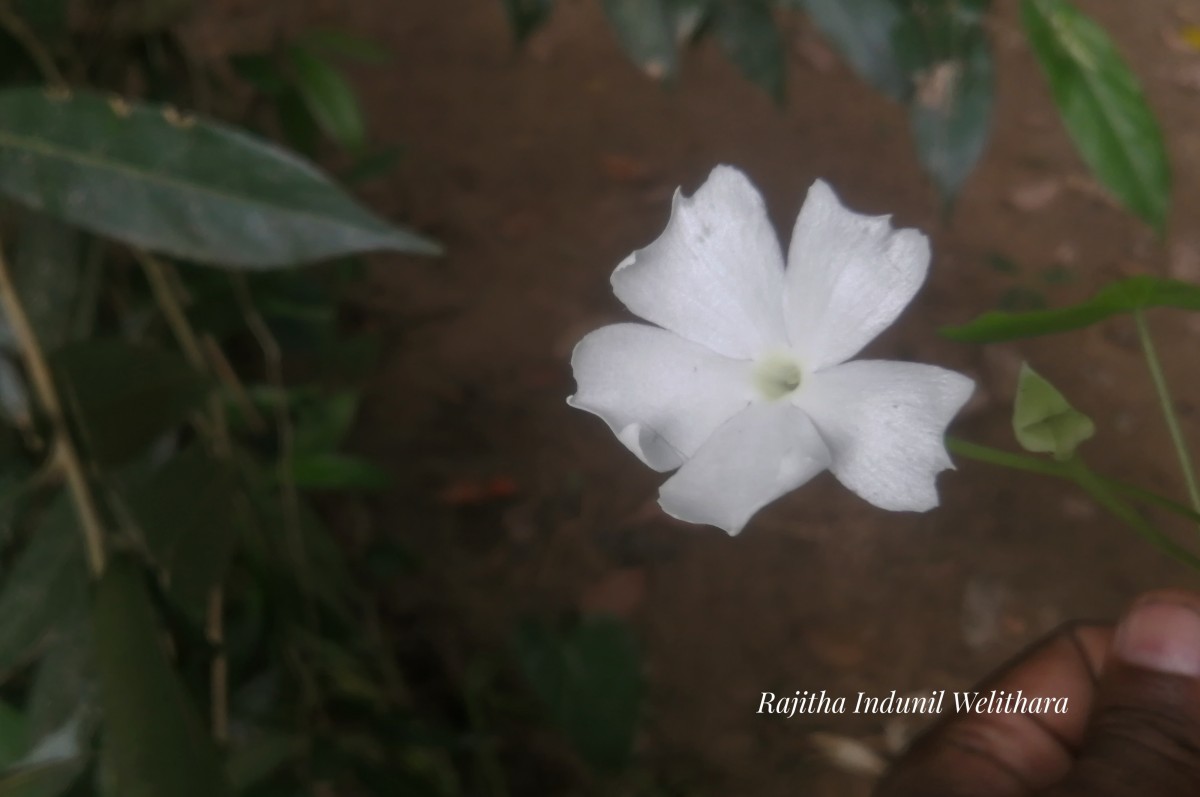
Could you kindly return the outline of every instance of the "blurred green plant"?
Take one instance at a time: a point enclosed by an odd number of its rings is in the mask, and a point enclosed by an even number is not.
[[[260,52],[201,62],[189,54],[174,25],[190,11],[188,0],[114,0],[68,15],[66,0],[0,0],[0,546],[0,794],[44,797],[93,794],[132,797],[273,797],[324,792],[427,795],[505,794],[508,776],[492,748],[506,712],[492,709],[505,695],[530,706],[544,691],[541,679],[521,685],[521,648],[482,686],[464,677],[441,714],[420,708],[359,572],[372,566],[345,553],[321,509],[389,486],[389,472],[341,449],[359,411],[359,380],[373,364],[371,342],[346,328],[338,304],[364,267],[357,255],[379,249],[426,257],[441,252],[436,242],[365,209],[312,161],[330,155],[350,183],[387,174],[400,150],[372,143],[365,112],[337,62],[385,63],[389,54],[373,43],[337,30],[314,30]],[[615,625],[585,651],[600,687],[638,673],[629,631]],[[585,683],[546,701],[549,722],[562,716],[561,700],[592,701]],[[603,748],[611,760],[627,760],[632,725]],[[375,540],[370,549],[409,562],[393,541]],[[636,693],[627,694],[625,721],[636,722]],[[553,636],[544,636],[540,655],[553,657]],[[465,710],[470,720],[444,719]]]
[[[954,200],[985,151],[992,123],[994,64],[988,33],[989,0],[603,0],[602,6],[617,37],[631,60],[652,78],[670,83],[678,77],[684,48],[701,37],[713,36],[745,75],[781,104],[786,96],[787,57],[784,42],[789,12],[803,12],[865,82],[906,107],[919,162],[947,202]],[[1170,170],[1161,132],[1136,79],[1103,29],[1065,0],[1021,0],[1023,30],[1046,76],[1065,124],[1082,157],[1101,183],[1132,211],[1161,233],[1169,212]],[[503,0],[517,40],[522,41],[550,18],[553,0]]]

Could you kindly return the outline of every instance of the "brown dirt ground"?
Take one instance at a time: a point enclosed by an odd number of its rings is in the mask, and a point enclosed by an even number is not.
[[[912,691],[963,687],[1066,617],[1112,615],[1133,595],[1150,587],[1197,582],[1066,487],[968,462],[941,478],[942,508],[921,516],[879,512],[825,476],[769,507],[737,538],[671,521],[653,503],[661,477],[640,465],[595,418],[568,408],[570,346],[589,329],[628,317],[607,286],[614,264],[662,230],[673,188],[694,189],[715,163],[737,164],[761,186],[779,230],[788,231],[810,181],[824,176],[856,210],[885,213],[931,234],[935,256],[930,282],[900,323],[870,347],[874,356],[935,362],[976,376],[981,390],[955,427],[959,435],[1006,447],[1015,369],[1026,357],[1096,419],[1101,432],[1085,451],[1102,470],[1180,495],[1167,439],[1128,320],[1036,343],[973,348],[940,340],[935,329],[992,308],[1014,285],[1036,288],[1054,305],[1081,298],[1112,277],[1145,272],[1200,278],[1200,233],[1192,214],[1200,198],[1200,54],[1166,47],[1163,36],[1199,12],[1177,2],[1081,1],[1115,35],[1164,123],[1176,173],[1175,212],[1164,242],[1090,189],[1008,3],[997,14],[998,98],[994,139],[949,222],[917,165],[904,114],[855,78],[800,20],[792,20],[788,103],[777,109],[709,44],[690,53],[680,86],[664,91],[624,60],[593,0],[563,0],[551,23],[520,52],[513,49],[499,1],[383,2],[349,1],[327,9],[328,18],[388,43],[395,63],[356,74],[380,139],[403,141],[408,156],[394,178],[368,195],[385,213],[410,221],[446,243],[444,261],[383,263],[373,277],[371,302],[387,346],[361,423],[360,447],[397,470],[399,487],[373,509],[380,530],[404,537],[426,561],[429,573],[396,594],[448,644],[499,645],[515,617],[572,608],[608,608],[627,616],[642,640],[651,687],[641,753],[663,780],[692,795],[865,795],[870,780],[814,756],[809,734],[818,731],[881,745],[886,723],[871,716],[764,717],[754,714],[762,690]],[[1166,311],[1152,318],[1189,429],[1197,437],[1200,388],[1193,371],[1200,325]],[[465,507],[437,500],[447,488],[497,476],[513,479],[520,490],[512,499]],[[1042,277],[1051,267],[1064,267],[1074,279],[1051,286]],[[987,266],[998,255],[1018,265],[1016,276]]]

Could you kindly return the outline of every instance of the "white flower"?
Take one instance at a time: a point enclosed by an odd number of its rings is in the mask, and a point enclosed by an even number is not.
[[[691,198],[675,193],[671,217],[662,236],[621,263],[611,277],[615,295],[634,313],[657,326],[629,323],[609,325],[587,335],[576,347],[571,360],[579,390],[568,403],[600,416],[641,460],[658,471],[678,470],[660,489],[660,506],[673,517],[738,533],[758,509],[828,469],[850,490],[883,509],[925,511],[937,505],[936,474],[953,466],[944,448],[944,430],[974,390],[970,378],[935,366],[889,361],[847,361],[895,320],[925,280],[930,256],[928,240],[916,230],[892,230],[889,217],[862,216],[846,209],[822,180],[812,185],[793,231],[787,267],[760,194],[740,171],[720,165]]]

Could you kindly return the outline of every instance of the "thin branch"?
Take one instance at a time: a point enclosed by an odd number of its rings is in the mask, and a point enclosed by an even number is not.
[[[223,589],[218,585],[209,594],[206,624],[206,637],[214,651],[210,675],[211,711],[212,732],[215,740],[223,746],[229,739],[228,682],[228,663],[224,648]]]
[[[1140,342],[1151,375],[1173,446],[1175,450],[1188,494],[1194,510],[1200,513],[1200,491],[1188,446],[1182,430],[1157,352],[1147,323],[1143,311],[1137,310],[1134,315]]]
[[[65,87],[67,84],[53,57],[49,51],[18,13],[13,10],[7,0],[2,0],[0,4],[0,28],[4,29],[12,38],[18,42],[34,62],[43,79],[55,87]]]
[[[0,300],[17,342],[36,396],[53,429],[54,443],[51,461],[61,468],[78,514],[86,546],[89,568],[94,577],[99,577],[104,571],[106,561],[103,523],[81,461],[66,423],[66,419],[53,377],[36,335],[17,292],[3,254],[3,245],[0,241]]]
[[[210,373],[210,360],[205,355],[205,349],[186,315],[177,277],[170,265],[143,251],[134,248],[133,253],[144,271],[158,306],[190,365],[197,371],[204,374]],[[210,666],[210,692],[212,735],[219,744],[228,742],[228,663],[224,645],[224,593],[221,585],[217,584],[210,590],[206,612],[206,637],[213,650]],[[214,395],[210,399],[205,426],[211,437],[211,443],[217,456],[227,458],[233,454],[224,408],[219,398]],[[206,337],[203,343],[212,343],[211,338]]]

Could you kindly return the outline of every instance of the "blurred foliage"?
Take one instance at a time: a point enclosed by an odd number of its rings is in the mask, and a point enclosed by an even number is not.
[[[500,727],[545,700],[545,718],[611,772],[629,762],[640,697],[639,663],[630,633],[618,624],[587,625],[563,638],[547,632],[505,655],[487,680],[450,676],[448,707],[433,711],[409,683],[362,571],[416,566],[395,540],[372,540],[370,562],[343,547],[325,511],[390,484],[387,470],[341,449],[357,418],[361,379],[373,365],[372,346],[348,325],[339,303],[364,269],[358,254],[378,250],[433,256],[439,245],[366,209],[313,161],[335,161],[347,182],[387,175],[401,151],[372,140],[369,121],[341,63],[386,64],[386,49],[340,30],[314,30],[261,51],[202,62],[189,53],[177,28],[193,5],[187,0],[98,0],[69,6],[66,0],[0,1],[0,544],[0,795],[157,797],[326,794],[505,795],[511,775],[497,753]],[[518,32],[538,20],[538,4],[513,5]]]
[[[994,97],[994,61],[988,34],[990,0],[601,0],[612,29],[631,60],[649,76],[669,83],[677,79],[686,45],[712,35],[744,73],[780,104],[786,100],[788,14],[803,12],[858,75],[877,90],[906,107],[919,162],[947,203],[956,197],[985,151],[991,128]],[[1161,133],[1136,79],[1102,28],[1065,0],[1021,0],[1023,29],[1042,67],[1069,133],[1092,172],[1127,208],[1162,232],[1170,198],[1170,170]],[[518,41],[522,41],[552,16],[552,0],[503,0]]]

